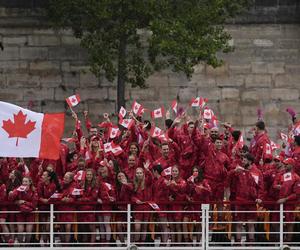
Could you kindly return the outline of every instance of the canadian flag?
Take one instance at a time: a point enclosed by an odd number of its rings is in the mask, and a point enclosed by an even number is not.
[[[241,149],[244,145],[244,141],[242,133],[241,133],[237,142],[234,147],[236,149]]]
[[[153,137],[159,137],[163,132],[160,128],[156,127],[152,127],[150,131],[150,136]]]
[[[62,199],[63,195],[62,193],[58,193],[56,192],[52,194],[50,198],[51,199]]]
[[[108,183],[104,182],[105,187],[109,190],[112,190],[112,185]]]
[[[128,129],[130,129],[134,124],[134,120],[132,119],[120,119],[119,122],[120,125]]]
[[[203,112],[203,118],[208,120],[212,119],[212,118],[214,114],[212,110],[208,108],[205,108]]]
[[[169,139],[168,135],[166,133],[163,133],[157,137],[162,141],[168,141]]]
[[[162,173],[162,176],[170,176],[172,173],[172,167],[167,167],[169,168],[164,169]]]
[[[280,138],[286,142],[288,141],[288,136],[285,134],[281,132],[280,133]]]
[[[280,145],[275,143],[276,142],[271,141],[271,144],[270,145],[272,150],[280,149]]]
[[[283,176],[283,181],[286,182],[284,181],[288,181],[292,180],[292,175],[289,171],[287,174],[286,172]]]
[[[67,104],[68,102],[69,107],[73,107],[79,104],[80,102],[80,98],[79,94],[75,94],[77,95],[73,95],[67,98],[66,99]]]
[[[122,106],[121,107],[119,113],[119,118],[121,119],[125,117],[127,113],[126,109]]]
[[[171,107],[175,114],[177,114],[177,112],[178,104],[176,100],[173,100],[171,106]]]
[[[157,211],[160,211],[160,207],[158,206],[159,205],[153,202],[148,202],[148,205],[152,208]]]
[[[191,103],[190,101],[190,106],[194,107],[198,107],[203,108],[207,102],[208,100],[205,98],[199,97],[195,97],[197,98],[192,98]]]
[[[152,119],[161,118],[163,117],[164,112],[164,108],[162,107],[160,108],[159,108],[151,112],[151,115]]]
[[[132,110],[134,113],[135,114],[139,116],[143,113],[143,109],[142,105],[135,101],[134,101],[132,105]]]
[[[64,113],[50,114],[37,113],[6,102],[0,102],[0,157],[32,157],[46,159],[51,159],[55,160],[59,158],[60,139],[64,131]]]
[[[255,173],[251,173],[251,175],[253,178],[256,184],[258,184],[259,180],[259,175]]]
[[[86,171],[82,170],[81,170],[79,171],[78,171],[74,177],[74,180],[77,181],[84,181],[86,177]]]
[[[109,128],[109,136],[112,140],[113,139],[117,137],[121,134],[121,132],[117,126],[113,126]]]
[[[266,143],[264,149],[264,158],[271,158],[272,156],[272,148],[270,144],[268,143]]]
[[[218,127],[218,121],[216,116],[214,115],[212,115],[211,121],[210,121],[213,126],[214,127]]]
[[[28,186],[22,185],[18,187],[17,190],[17,191],[21,192],[25,192],[27,190]]]
[[[74,196],[82,196],[84,191],[83,189],[73,188],[75,189],[73,189],[71,194]]]
[[[122,152],[123,154],[123,148],[122,150],[121,146],[117,145],[112,142],[112,143],[111,147],[112,145],[111,152],[116,156],[117,156],[121,154]]]
[[[105,143],[104,146],[104,152],[107,153],[111,151],[112,149],[112,144],[110,141],[109,143]]]

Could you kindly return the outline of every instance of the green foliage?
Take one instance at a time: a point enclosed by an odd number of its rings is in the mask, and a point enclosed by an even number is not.
[[[116,77],[120,77],[120,69],[125,81],[135,86],[145,86],[145,80],[153,71],[169,68],[176,72],[183,72],[189,77],[193,74],[193,67],[202,61],[215,67],[222,63],[215,54],[220,51],[227,52],[231,50],[228,42],[231,37],[224,29],[223,25],[226,19],[233,17],[249,4],[249,0],[50,0],[48,15],[54,27],[59,28],[72,28],[76,37],[81,39],[81,44],[88,52],[91,69],[97,76],[103,75],[112,82]]]

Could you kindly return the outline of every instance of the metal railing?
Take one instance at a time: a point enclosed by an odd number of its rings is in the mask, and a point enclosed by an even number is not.
[[[2,209],[0,215],[1,237],[4,243],[0,243],[0,248],[28,249],[28,247],[37,247],[45,249],[123,249],[129,249],[133,246],[137,246],[137,249],[191,249],[209,250],[244,249],[277,250],[284,249],[284,245],[289,245],[290,249],[300,249],[300,218],[293,220],[295,214],[300,213],[298,209],[285,209],[283,204],[277,205],[277,209],[261,209],[249,211],[247,207],[243,212],[230,203],[218,210],[216,205],[202,204],[201,210],[165,211],[158,210],[144,211],[136,211],[134,205],[128,204],[123,211],[115,210],[104,211],[100,210],[79,211],[75,209],[71,211],[63,211],[55,204],[50,204],[50,211],[35,211],[26,213],[18,211],[6,211]],[[95,215],[95,221],[87,220],[85,215]],[[147,215],[145,221],[138,214]],[[63,218],[73,218],[68,222]],[[145,230],[135,230],[144,226]],[[5,230],[5,226],[9,227],[9,232]],[[251,230],[255,224],[255,232]],[[6,219],[1,214],[7,214]],[[140,236],[142,240],[136,241]],[[252,219],[248,215],[252,213]],[[20,225],[24,225],[23,231]],[[29,224],[29,230],[25,230]],[[26,220],[24,223],[20,218]]]

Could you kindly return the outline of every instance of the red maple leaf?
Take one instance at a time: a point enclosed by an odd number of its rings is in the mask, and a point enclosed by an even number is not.
[[[27,138],[28,134],[30,134],[35,128],[35,124],[37,123],[29,120],[25,125],[27,115],[24,115],[22,111],[20,110],[17,115],[15,113],[14,116],[14,122],[12,122],[9,118],[7,121],[3,120],[3,123],[2,128],[8,133],[9,137],[9,138],[16,137],[17,137],[16,146],[18,146],[18,139],[21,138]]]

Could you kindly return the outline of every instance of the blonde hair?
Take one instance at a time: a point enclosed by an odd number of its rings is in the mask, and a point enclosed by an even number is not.
[[[138,187],[141,187],[142,190],[144,190],[145,184],[145,174],[143,177],[142,181],[139,181],[136,176],[136,174],[138,170],[142,170],[142,171],[144,175],[144,171],[143,168],[136,168],[135,172],[134,183],[134,191],[137,191]]]

